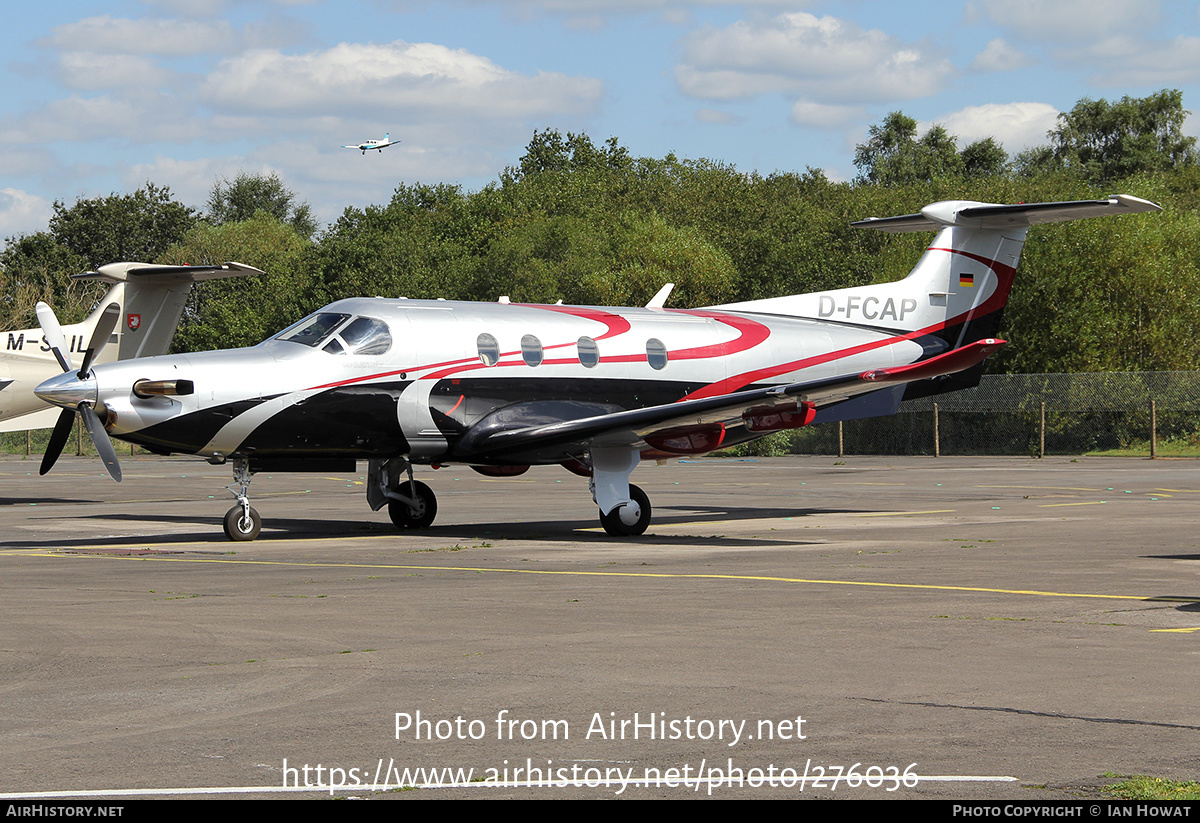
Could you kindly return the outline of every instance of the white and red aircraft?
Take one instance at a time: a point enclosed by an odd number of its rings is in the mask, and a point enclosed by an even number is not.
[[[390,132],[385,134],[385,138],[378,140],[373,139],[365,141],[359,144],[349,145],[342,145],[342,148],[360,150],[364,156],[367,150],[376,150],[380,151],[392,145],[397,144],[402,141],[398,140],[394,141],[390,140]]]
[[[238,263],[200,266],[169,266],[127,262],[104,265],[97,271],[73,275],[72,280],[105,282],[112,284],[91,315],[85,321],[63,328],[62,352],[69,358],[72,353],[83,354],[88,347],[96,350],[92,362],[104,362],[163,354],[167,351],[193,283],[203,280],[263,273],[255,268]],[[60,373],[62,366],[40,328],[0,332],[0,432],[53,427],[61,412],[36,397],[33,391],[40,383]],[[117,344],[101,353],[104,344],[115,335]]]
[[[355,460],[369,460],[367,500],[373,511],[386,506],[399,527],[427,527],[437,513],[434,492],[413,477],[412,464],[467,464],[488,475],[517,475],[533,464],[559,464],[591,478],[591,491],[608,534],[639,535],[648,527],[652,506],[628,477],[643,458],[698,454],[807,424],[895,413],[902,398],[974,385],[984,358],[1004,343],[994,338],[1028,229],[1039,223],[1159,210],[1157,204],[1120,194],[1105,200],[1009,205],[950,200],[929,205],[916,215],[859,221],[853,225],[892,232],[938,230],[936,237],[907,278],[899,282],[758,300],[695,310],[664,309],[665,289],[644,309],[357,298],[334,302],[253,348],[161,357],[72,369],[38,387],[38,397],[59,406],[66,431],[78,411],[115,478],[116,457],[102,429],[155,452],[196,454],[214,463],[233,461],[237,503],[225,516],[225,531],[232,540],[253,540],[262,524],[246,495],[255,471],[355,471]],[[53,466],[66,432],[47,449],[41,472]],[[54,339],[52,316],[45,319],[48,339]]]

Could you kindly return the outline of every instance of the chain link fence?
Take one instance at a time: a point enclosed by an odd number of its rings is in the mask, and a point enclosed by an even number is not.
[[[826,424],[780,433],[730,451],[740,454],[765,455],[790,453],[841,455],[848,454],[1009,455],[1080,454],[1114,452],[1152,456],[1200,456],[1200,372],[1141,372],[1064,374],[984,375],[978,387],[905,402],[895,416]],[[8,453],[42,455],[51,430],[0,433],[0,450]],[[80,436],[77,423],[66,451],[95,454],[88,437]],[[130,447],[117,444],[118,454]]]
[[[1063,374],[984,375],[978,387],[904,402],[895,416],[825,424],[778,435],[740,448],[745,454],[832,454],[1025,455],[1111,453],[1152,456],[1200,456],[1200,372],[1140,372]]]

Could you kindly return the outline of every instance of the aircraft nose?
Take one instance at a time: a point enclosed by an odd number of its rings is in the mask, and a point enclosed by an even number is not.
[[[77,409],[79,404],[85,402],[92,406],[96,405],[98,397],[97,381],[91,376],[81,379],[72,371],[54,377],[40,384],[34,391],[35,395],[44,401],[63,408]]]

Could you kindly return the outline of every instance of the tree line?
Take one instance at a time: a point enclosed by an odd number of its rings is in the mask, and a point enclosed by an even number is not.
[[[194,264],[237,260],[265,270],[263,277],[213,281],[194,291],[173,346],[180,351],[251,345],[334,299],[366,295],[456,299],[624,305],[642,305],[667,281],[678,284],[669,305],[682,308],[895,280],[906,275],[930,237],[853,230],[852,219],[910,213],[937,199],[969,199],[1003,203],[1096,198],[1120,191],[1154,200],[1166,208],[1161,214],[1050,225],[1031,231],[1001,334],[1013,342],[988,366],[993,371],[1029,372],[1197,369],[1194,339],[1200,327],[1200,217],[1200,176],[1194,138],[1182,135],[1182,95],[1165,90],[1147,98],[1081,102],[1060,116],[1045,145],[1011,158],[990,138],[964,146],[939,125],[918,136],[915,121],[899,112],[890,113],[855,151],[859,177],[849,182],[830,181],[821,171],[748,173],[716,160],[635,157],[615,137],[599,144],[584,134],[536,131],[519,161],[477,192],[446,184],[401,183],[388,203],[349,209],[319,232],[310,209],[273,174],[217,181],[203,210],[188,208],[152,182],[132,194],[57,203],[46,231],[8,239],[0,258],[0,318],[9,328],[33,326],[32,303],[45,298],[67,323],[83,316],[97,297],[96,286],[71,285],[68,275],[117,260]]]

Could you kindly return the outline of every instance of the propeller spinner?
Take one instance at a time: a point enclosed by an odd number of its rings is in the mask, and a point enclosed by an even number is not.
[[[63,408],[46,448],[40,468],[40,474],[44,475],[53,467],[68,440],[75,412],[78,413],[109,474],[118,482],[122,480],[121,472],[114,448],[94,408],[98,403],[98,389],[95,378],[90,375],[92,361],[108,341],[116,327],[121,307],[116,303],[108,304],[95,327],[78,372],[73,374],[70,353],[60,326],[52,309],[45,303],[39,302],[36,307],[36,313],[46,341],[65,373],[47,381],[34,391],[40,399]]]

